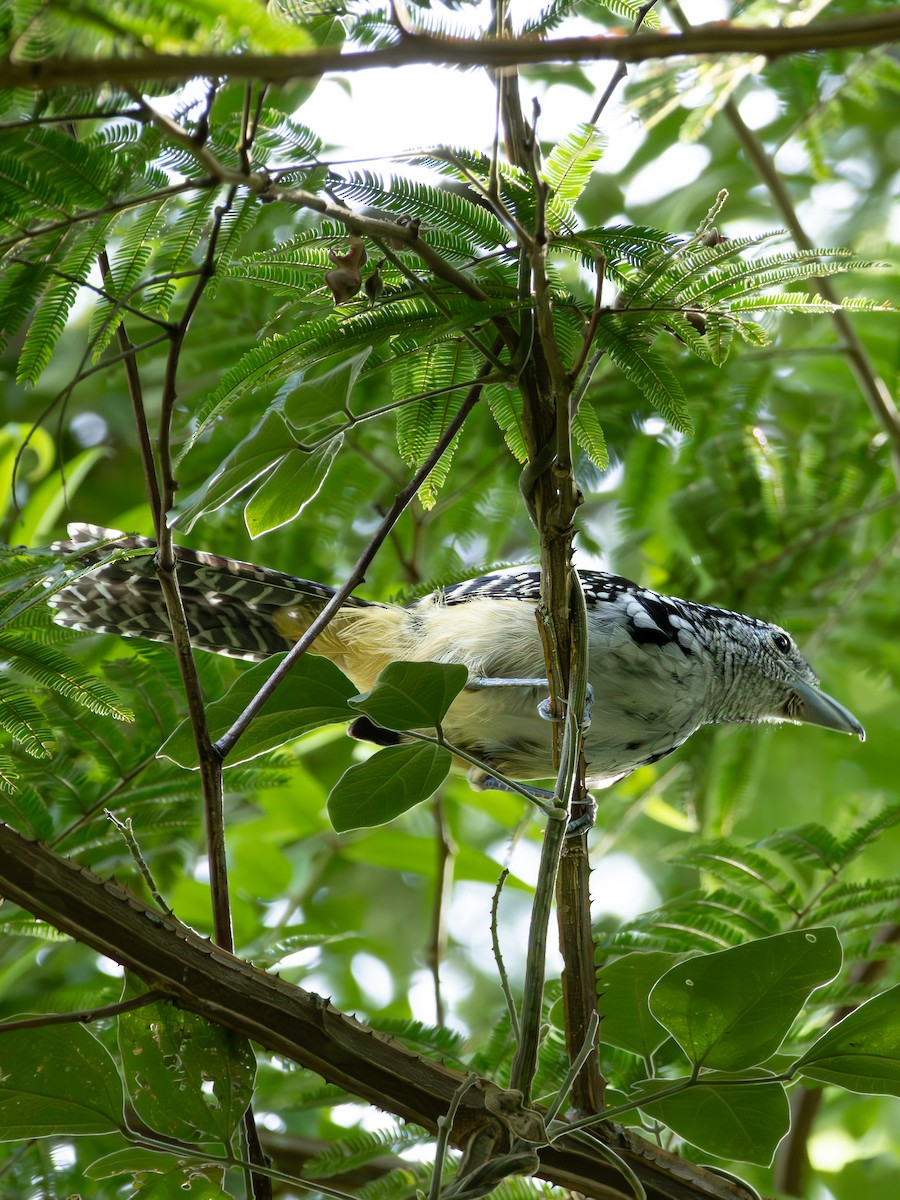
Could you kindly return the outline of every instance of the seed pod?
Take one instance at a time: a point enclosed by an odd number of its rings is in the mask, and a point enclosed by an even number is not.
[[[361,267],[366,263],[367,255],[363,240],[358,237],[351,237],[348,241],[348,252],[343,255],[337,254],[333,249],[329,249],[329,256],[335,267],[325,273],[325,281],[333,297],[336,306],[350,299],[358,293],[362,285]]]

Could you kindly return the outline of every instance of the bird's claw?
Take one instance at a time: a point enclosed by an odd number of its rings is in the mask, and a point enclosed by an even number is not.
[[[592,686],[588,683],[586,691],[582,722],[579,727],[582,733],[586,732],[591,726],[591,713],[594,700],[594,694]],[[565,717],[553,715],[549,696],[538,704],[538,713],[543,719],[551,721],[561,721]]]
[[[570,817],[565,836],[567,840],[579,837],[589,832],[594,826],[597,813],[597,804],[591,792],[585,792],[578,805],[581,811],[577,814]]]

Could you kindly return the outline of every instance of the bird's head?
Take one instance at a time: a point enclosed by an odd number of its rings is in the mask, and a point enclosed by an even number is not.
[[[865,730],[855,716],[835,699],[820,689],[818,680],[810,664],[799,651],[790,635],[781,627],[735,614],[721,614],[730,627],[727,640],[734,660],[731,675],[729,701],[736,706],[736,715],[725,719],[805,723],[852,735],[865,741]]]

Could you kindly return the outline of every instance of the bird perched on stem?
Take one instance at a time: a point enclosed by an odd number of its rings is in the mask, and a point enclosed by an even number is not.
[[[813,670],[784,629],[753,617],[658,594],[611,573],[584,571],[580,573],[587,607],[589,678],[594,703],[584,741],[588,786],[604,786],[668,755],[705,724],[785,722],[816,725],[865,739],[862,725],[845,707],[819,689]],[[442,727],[446,740],[484,764],[469,775],[474,787],[496,786],[496,775],[524,781],[553,776],[551,729],[539,710],[547,690],[543,652],[535,618],[541,580],[537,569],[485,575],[438,591],[405,607],[350,598],[315,642],[311,652],[329,657],[363,692],[371,688],[381,670],[393,661],[430,661],[465,664],[470,680],[449,709]],[[176,547],[177,572],[192,642],[197,648],[256,661],[290,649],[335,592],[331,587],[220,556]],[[52,596],[56,622],[75,629],[171,641],[166,609],[156,576],[153,541],[87,525],[73,525],[59,549],[75,555],[80,566],[100,565],[80,575]],[[391,742],[403,737],[365,723],[356,725],[375,741]],[[128,556],[106,564],[101,561],[117,551]]]

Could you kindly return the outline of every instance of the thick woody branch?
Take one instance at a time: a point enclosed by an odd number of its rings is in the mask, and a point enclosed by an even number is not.
[[[625,37],[620,35],[556,38],[463,39],[422,35],[407,36],[395,45],[374,50],[344,53],[330,49],[280,56],[220,53],[189,56],[174,54],[96,59],[49,58],[36,62],[3,64],[5,87],[37,90],[106,82],[124,86],[138,81],[165,80],[175,85],[199,76],[264,80],[274,85],[333,72],[345,73],[375,68],[420,64],[498,68],[541,63],[610,61],[629,63],[688,56],[743,54],[773,58],[793,54],[845,49],[864,49],[900,39],[900,8],[802,27],[758,27],[717,22],[699,26],[684,34],[648,33]]]
[[[243,1035],[379,1107],[435,1131],[464,1077],[419,1055],[335,1009],[328,1001],[250,965],[144,903],[118,883],[103,880],[0,823],[0,895],[125,967],[176,1004]],[[602,1134],[641,1179],[649,1200],[751,1200],[751,1194],[737,1183],[703,1170],[619,1128]],[[629,1193],[620,1174],[585,1146],[561,1144],[540,1149],[540,1176],[558,1185],[609,1200],[627,1200]],[[485,1083],[479,1080],[462,1098],[451,1138],[458,1146],[476,1129],[487,1128],[502,1136],[497,1120],[484,1110]]]

